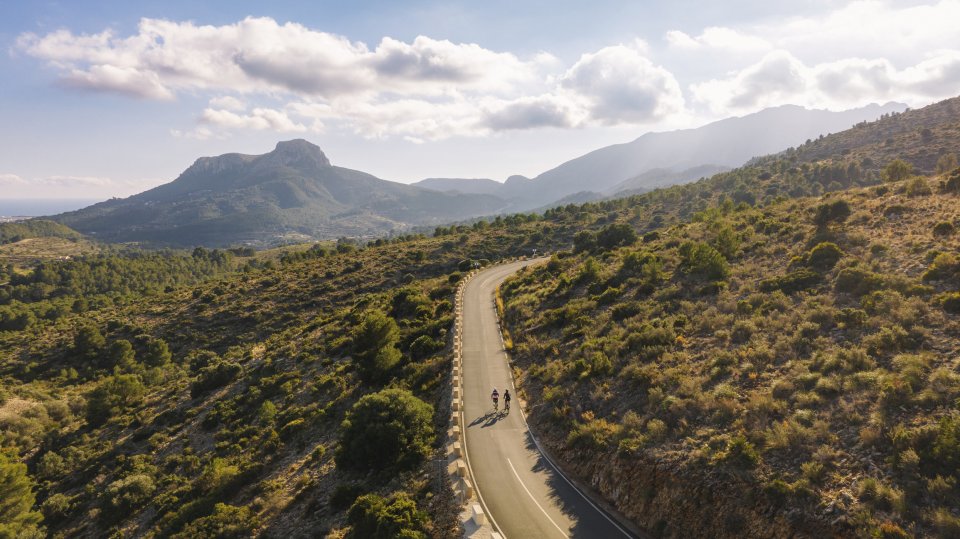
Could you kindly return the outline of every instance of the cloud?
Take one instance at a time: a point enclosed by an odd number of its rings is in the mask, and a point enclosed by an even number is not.
[[[6,186],[15,187],[25,185],[27,184],[26,180],[15,174],[0,174],[0,186]]]
[[[568,102],[551,94],[537,97],[522,98],[514,101],[497,104],[494,109],[486,112],[483,124],[495,131],[529,129],[544,127],[570,127],[580,124],[583,120],[577,116],[583,116]]]
[[[648,45],[640,40],[584,55],[569,70],[550,53],[539,52],[524,60],[509,52],[494,51],[473,43],[457,43],[418,35],[410,43],[384,36],[375,47],[293,23],[278,24],[274,19],[249,17],[232,24],[217,26],[143,18],[135,34],[123,37],[110,31],[76,35],[64,29],[43,35],[24,33],[16,40],[18,49],[53,66],[65,87],[118,94],[143,99],[170,100],[182,93],[212,93],[209,104],[198,116],[198,128],[170,130],[174,136],[203,139],[218,136],[217,130],[270,130],[280,132],[320,131],[332,123],[368,137],[400,136],[412,140],[433,140],[455,136],[477,136],[503,130],[606,124],[649,123],[684,107],[674,76],[648,59]],[[255,107],[264,98],[287,101],[283,106]]]
[[[691,85],[694,102],[701,104],[718,113],[736,113],[784,103],[790,103],[813,107],[844,108],[862,105],[865,99],[874,101],[903,100],[910,102],[925,102],[953,95],[960,86],[960,51],[943,51],[914,65],[899,70],[887,59],[848,58],[809,66],[787,51],[779,50],[767,54],[760,61],[725,78],[711,80]]]
[[[681,31],[674,30],[666,32],[666,39],[669,45],[676,48],[697,51],[707,48],[728,52],[748,52],[767,51],[772,47],[771,43],[764,38],[754,35],[750,35],[737,30],[725,27],[707,27],[700,35],[693,37]]]
[[[28,178],[24,178],[16,174],[0,174],[0,187],[13,198],[20,197],[24,198],[49,197],[51,193],[60,198],[91,198],[115,196],[125,196],[137,193],[165,182],[160,179],[119,180],[106,177],[74,175],[56,175]]]
[[[636,123],[650,123],[683,111],[684,101],[679,84],[673,74],[664,68],[654,64],[636,48],[620,45],[605,48],[593,53],[583,55],[565,74],[561,80],[562,87],[576,94],[577,98],[584,101],[592,119],[605,124]]]
[[[256,108],[248,113],[234,111],[223,109],[206,108],[201,115],[200,121],[205,124],[214,125],[232,129],[269,130],[281,133],[302,132],[307,131],[307,127],[290,119],[286,112],[267,108]]]

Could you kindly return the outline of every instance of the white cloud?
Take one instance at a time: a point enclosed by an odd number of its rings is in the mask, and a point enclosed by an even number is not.
[[[850,58],[808,66],[787,51],[779,50],[767,54],[760,61],[729,76],[691,85],[694,101],[720,114],[744,112],[784,103],[791,103],[813,107],[846,108],[861,105],[866,101],[897,100],[911,102],[926,102],[954,95],[960,86],[960,51],[940,51],[937,55],[900,70],[888,60],[881,58],[868,59]]]
[[[16,187],[26,185],[27,183],[24,179],[19,176],[15,174],[0,174],[0,186]]]
[[[771,43],[762,37],[747,34],[737,30],[725,27],[707,27],[700,35],[693,37],[681,31],[675,30],[666,32],[666,39],[669,45],[677,48],[697,51],[708,48],[726,52],[751,52],[766,51],[771,48]]]
[[[198,117],[199,127],[170,131],[177,137],[210,138],[225,130],[321,131],[329,124],[341,125],[367,137],[401,136],[413,140],[432,140],[456,136],[476,136],[502,130],[606,124],[650,123],[683,108],[683,100],[673,74],[649,61],[649,46],[641,40],[587,54],[566,71],[558,58],[544,51],[524,60],[511,53],[494,51],[472,43],[456,43],[420,35],[408,43],[385,36],[375,47],[293,23],[280,24],[269,18],[248,18],[233,24],[214,26],[142,18],[136,34],[124,38],[109,31],[91,35],[75,35],[63,29],[44,35],[28,33],[17,38],[18,49],[55,67],[67,86],[149,99],[172,99],[182,92],[215,94]],[[287,100],[281,107],[256,107],[257,99]]]
[[[245,110],[246,104],[241,100],[233,96],[219,96],[210,99],[208,105],[213,108],[235,111],[240,111]]]
[[[566,72],[561,81],[562,87],[575,93],[578,99],[583,100],[593,119],[606,124],[635,123],[651,123],[684,110],[684,100],[678,82],[668,70],[654,64],[638,49],[622,45],[603,48],[596,53],[586,54]]]
[[[200,121],[205,124],[214,125],[232,129],[269,130],[281,133],[302,132],[308,131],[305,126],[290,119],[286,112],[267,108],[255,108],[248,113],[234,111],[223,109],[206,108],[201,115]]]
[[[4,188],[4,194],[14,198],[54,197],[59,198],[91,198],[115,196],[125,196],[137,193],[154,186],[164,183],[164,180],[154,179],[119,180],[105,177],[72,175],[56,175],[28,178],[24,178],[16,174],[0,174],[0,188]]]

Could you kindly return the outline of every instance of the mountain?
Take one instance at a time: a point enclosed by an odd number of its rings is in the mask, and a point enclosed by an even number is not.
[[[481,194],[496,195],[503,187],[503,183],[490,179],[433,178],[429,178],[416,182],[410,185],[443,192],[456,192],[468,194]]]
[[[161,245],[188,246],[196,245],[219,246],[242,243],[266,245],[290,239],[328,239],[343,236],[370,236],[398,230],[494,213],[506,204],[500,199],[491,195],[446,193],[383,180],[366,173],[332,165],[320,148],[304,140],[279,142],[274,151],[261,155],[230,154],[200,158],[172,182],[125,199],[114,199],[79,210],[58,215],[54,219],[79,231],[110,242],[142,242]]]
[[[896,103],[887,103],[839,112],[816,110],[790,105],[771,108],[741,117],[728,118],[697,128],[646,134],[631,142],[604,147],[566,162],[533,178],[513,177],[495,190],[488,179],[475,186],[467,179],[424,180],[417,185],[449,192],[480,192],[498,196],[511,202],[510,211],[524,211],[554,205],[560,200],[577,193],[590,192],[608,196],[623,192],[628,194],[676,183],[685,183],[742,165],[753,157],[779,152],[826,134],[848,129],[856,124],[877,119],[883,115],[904,110],[907,106]]]

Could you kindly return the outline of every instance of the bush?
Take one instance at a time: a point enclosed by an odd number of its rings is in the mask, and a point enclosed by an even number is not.
[[[909,181],[906,187],[906,192],[907,196],[911,197],[924,196],[932,194],[932,190],[925,178],[918,176]]]
[[[200,369],[197,378],[191,385],[191,397],[195,398],[211,390],[222,387],[236,379],[243,370],[241,365],[233,361],[217,358],[214,363]]]
[[[939,222],[934,226],[933,231],[933,235],[937,237],[941,237],[950,236],[955,233],[955,228],[953,224],[949,222]]]
[[[112,418],[141,402],[145,391],[139,376],[130,374],[121,374],[105,378],[88,396],[86,416],[89,423],[94,426],[100,425]]]
[[[845,221],[851,213],[850,205],[844,200],[837,200],[830,202],[821,204],[817,206],[813,222],[817,226],[822,228],[832,223],[841,223]]]
[[[681,268],[688,273],[712,280],[719,280],[727,278],[729,274],[729,267],[727,261],[719,251],[707,244],[700,242],[687,242],[680,246],[681,262]]]
[[[433,407],[406,390],[394,388],[364,396],[352,408],[342,424],[340,442],[335,458],[338,467],[362,471],[395,469],[400,470],[411,469],[420,463],[429,453],[434,434],[432,424]]]
[[[145,502],[151,498],[156,490],[156,486],[152,477],[145,474],[134,474],[113,482],[108,485],[105,492],[105,499],[108,506],[115,512],[114,516],[121,517],[131,510],[141,507]]]
[[[884,279],[879,275],[870,271],[859,268],[843,268],[837,275],[835,282],[835,290],[839,293],[847,293],[857,296],[862,296],[876,290],[884,288]]]
[[[260,525],[259,520],[248,507],[238,507],[222,503],[217,503],[212,514],[195,520],[184,527],[182,531],[172,536],[173,539],[203,538],[232,539],[240,539],[251,537],[255,529]]]
[[[440,350],[444,347],[443,343],[434,339],[428,335],[421,335],[410,344],[410,354],[415,359],[423,359]]]
[[[818,273],[805,268],[779,276],[761,280],[759,284],[760,291],[771,292],[776,290],[780,290],[787,294],[797,292],[808,289],[820,283],[822,276]]]
[[[881,174],[884,181],[891,182],[895,182],[904,180],[911,176],[913,172],[913,167],[908,163],[900,159],[895,159],[885,166]]]
[[[416,503],[406,493],[400,492],[388,499],[372,494],[363,495],[356,499],[348,512],[347,521],[352,527],[346,538],[353,539],[423,539],[427,537],[425,532],[428,518],[426,513],[418,509]]]
[[[635,231],[629,225],[620,223],[608,225],[603,228],[597,233],[596,242],[597,246],[602,249],[613,249],[619,247],[632,245],[637,241],[638,237]]]
[[[827,271],[833,268],[844,254],[842,250],[835,244],[831,242],[822,242],[815,246],[809,253],[807,257],[807,264],[811,267],[819,271]]]
[[[354,332],[353,341],[353,356],[361,377],[370,382],[377,382],[385,380],[391,371],[399,362],[402,356],[396,345],[399,339],[399,329],[394,319],[378,311],[369,311],[364,316],[360,324]]]
[[[944,310],[952,314],[960,314],[960,292],[951,292],[953,293],[948,293],[943,296],[940,301]]]
[[[755,446],[742,435],[737,435],[730,439],[725,450],[717,456],[717,460],[740,469],[753,469],[759,462],[760,458]]]

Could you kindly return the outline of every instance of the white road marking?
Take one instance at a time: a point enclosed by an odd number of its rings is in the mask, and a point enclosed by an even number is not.
[[[521,479],[510,459],[507,457],[507,461],[521,486],[531,499],[544,515],[556,528],[565,538],[570,538],[559,525],[557,525],[528,489],[527,488]]]

